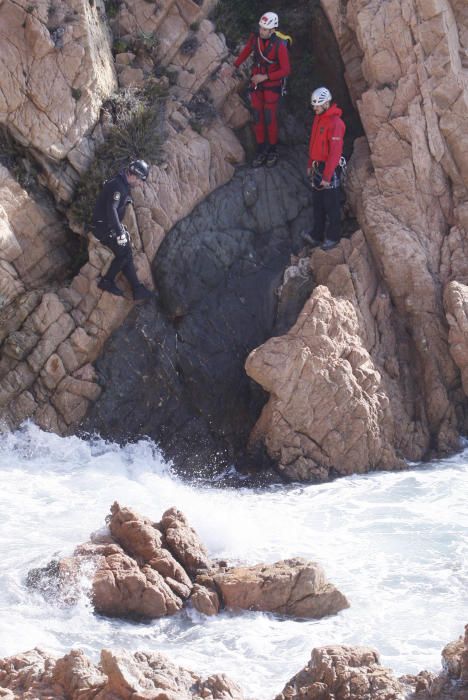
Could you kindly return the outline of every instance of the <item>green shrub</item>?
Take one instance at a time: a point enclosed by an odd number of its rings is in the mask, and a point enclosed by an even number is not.
[[[120,38],[116,38],[113,42],[112,50],[114,54],[125,53],[129,51],[130,47],[129,42],[124,39]]]
[[[106,13],[109,19],[115,18],[119,12],[120,8],[121,0],[104,0],[104,4]]]
[[[203,125],[198,121],[194,118],[192,118],[189,122],[190,127],[197,133],[201,135],[202,131]]]
[[[131,44],[131,48],[132,52],[136,53],[140,53],[147,54],[154,57],[156,55],[159,44],[159,40],[154,32],[148,32],[140,31],[136,37]]]
[[[160,84],[155,78],[150,78],[146,80],[143,90],[144,98],[149,102],[154,102],[161,98],[166,98],[168,94],[168,88],[165,86]]]
[[[70,210],[71,215],[79,224],[90,225],[95,201],[104,180],[112,176],[134,159],[141,158],[152,164],[160,163],[163,151],[162,146],[164,139],[164,93],[161,89],[158,95],[153,85],[152,90],[126,89],[117,94],[110,100],[103,107],[113,121],[104,143],[97,148],[94,159],[89,169],[82,177],[77,187],[74,200]]]
[[[265,6],[264,2],[259,2],[259,0],[237,0],[234,2],[231,0],[219,0],[212,14],[212,18],[216,25],[217,30],[223,33],[231,47],[236,45],[241,41],[246,39],[251,31],[256,26]],[[273,9],[268,6],[268,10]]]
[[[20,185],[29,192],[34,189],[37,189],[37,179],[38,171],[37,167],[27,156],[27,151],[14,139],[5,126],[0,125],[0,164],[7,168]]]

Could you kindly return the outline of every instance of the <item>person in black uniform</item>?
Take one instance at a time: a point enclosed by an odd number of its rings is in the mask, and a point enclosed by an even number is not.
[[[148,177],[149,165],[143,160],[135,160],[130,163],[128,167],[109,180],[106,180],[96,202],[93,215],[93,233],[97,239],[107,247],[111,249],[115,256],[107,272],[99,281],[97,286],[101,289],[117,296],[123,296],[123,291],[115,284],[115,277],[121,270],[131,285],[134,300],[147,300],[153,295],[144,285],[139,282],[134,265],[129,233],[127,229],[122,223],[127,205],[133,201],[130,195],[131,188],[137,186]]]

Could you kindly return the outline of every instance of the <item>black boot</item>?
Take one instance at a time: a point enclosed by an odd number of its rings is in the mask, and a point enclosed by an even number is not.
[[[275,146],[271,146],[267,154],[266,159],[266,166],[270,168],[275,166],[277,164],[279,157],[279,155]]]
[[[154,296],[154,294],[142,284],[138,284],[133,290],[133,297],[135,301],[143,301],[148,300]]]
[[[311,247],[315,247],[321,245],[323,242],[323,240],[318,240],[313,237],[313,233],[311,232],[307,232],[303,231],[301,234],[301,239]]]
[[[333,249],[339,242],[340,241],[329,240],[331,239],[325,239],[324,243],[321,245],[321,249],[325,251]]]
[[[123,291],[117,286],[113,280],[110,280],[105,277],[101,277],[101,278],[97,284],[98,288],[111,294],[118,296],[123,297],[124,295]]]
[[[252,167],[255,168],[262,167],[260,166],[264,165],[267,158],[267,153],[266,149],[265,144],[259,144],[257,147],[257,153],[255,157],[252,162]]]

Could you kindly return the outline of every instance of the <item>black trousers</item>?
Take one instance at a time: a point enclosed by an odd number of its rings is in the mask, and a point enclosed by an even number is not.
[[[341,224],[340,201],[340,187],[334,188],[326,188],[319,190],[313,190],[313,201],[314,215],[313,238],[322,242],[325,238],[329,240],[336,241],[340,240]]]
[[[114,253],[115,257],[105,275],[106,279],[113,282],[118,273],[122,271],[133,289],[139,285],[139,281],[137,275],[134,264],[129,234],[127,233],[127,240],[123,243],[119,243],[116,236],[110,229],[96,228],[94,234],[99,241],[107,247]]]

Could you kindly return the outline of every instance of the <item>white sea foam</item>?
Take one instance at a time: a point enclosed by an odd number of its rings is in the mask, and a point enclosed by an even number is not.
[[[103,441],[60,438],[28,425],[18,432],[0,435],[0,559],[0,657],[40,646],[59,655],[79,646],[96,661],[101,647],[158,650],[199,673],[225,672],[240,683],[246,695],[269,699],[281,690],[287,680],[306,664],[313,646],[334,643],[371,645],[381,652],[381,661],[399,673],[439,670],[441,647],[461,633],[468,616],[468,452],[430,466],[397,473],[378,473],[339,480],[320,486],[275,486],[263,490],[192,487],[174,477],[152,442],[144,441],[121,448]],[[44,565],[55,556],[67,555],[92,532],[102,527],[110,506],[115,500],[157,520],[164,510],[174,505],[184,511],[214,556],[248,564],[299,556],[322,562],[328,576],[350,599],[351,609],[321,621],[294,621],[259,613],[225,614],[209,619],[189,610],[169,619],[139,625],[95,616],[85,598],[72,608],[59,607],[24,587],[27,570]]]

